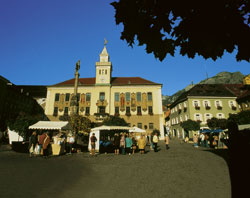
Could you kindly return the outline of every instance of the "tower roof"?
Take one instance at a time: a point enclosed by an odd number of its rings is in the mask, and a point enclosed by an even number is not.
[[[100,62],[109,62],[109,55],[106,48],[106,45],[104,45],[104,47],[101,53],[100,54]]]

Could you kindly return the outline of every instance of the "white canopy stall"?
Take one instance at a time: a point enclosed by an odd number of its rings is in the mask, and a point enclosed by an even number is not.
[[[72,130],[72,128],[68,121],[38,121],[38,122],[30,126],[29,125],[29,129],[43,130],[58,131],[58,132],[63,131],[68,131]],[[61,143],[65,140],[59,137],[55,136],[53,138],[53,144],[51,144],[52,148],[52,154],[55,155],[59,155],[63,153],[64,153],[65,147],[65,145]]]
[[[96,150],[99,151],[100,137],[100,133],[102,133],[106,131],[117,130],[127,132],[131,129],[132,129],[131,127],[121,126],[106,126],[104,125],[99,127],[93,128],[92,128],[90,133],[89,140],[88,149],[91,150],[91,142],[90,138],[94,132],[97,139],[96,146]]]
[[[29,129],[33,129],[50,130],[70,130],[72,129],[71,126],[70,126],[68,121],[38,121],[38,122],[30,126],[29,125]]]
[[[136,127],[132,127],[129,131],[130,132],[135,133],[137,139],[139,139],[141,135],[142,134],[146,134],[146,130]]]

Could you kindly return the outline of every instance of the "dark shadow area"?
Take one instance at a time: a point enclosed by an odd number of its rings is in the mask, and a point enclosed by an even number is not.
[[[236,134],[234,131],[230,138],[231,139],[228,143],[228,148],[230,149],[214,149],[204,150],[213,153],[223,158],[227,163],[229,170],[231,183],[232,197],[235,198],[242,197],[246,197],[249,193],[249,189],[250,167],[250,130],[244,130],[240,131],[236,130]]]
[[[71,192],[72,187],[78,184],[81,185],[81,192],[75,193],[73,197],[84,197],[84,193],[95,183],[90,179],[93,178],[91,167],[85,161],[83,157],[65,156],[51,157],[47,159],[40,157],[29,158],[29,154],[17,153],[10,151],[10,152],[1,152],[0,175],[1,180],[0,183],[0,191],[1,197],[8,198],[21,198],[32,197],[36,198],[45,197],[71,197],[66,194]]]

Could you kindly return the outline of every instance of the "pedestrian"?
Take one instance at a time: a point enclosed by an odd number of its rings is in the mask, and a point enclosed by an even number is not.
[[[69,154],[72,154],[72,148],[75,141],[75,139],[73,135],[71,134],[69,134],[68,138],[67,136],[67,140],[68,150]]]
[[[136,149],[137,147],[136,148],[137,143],[136,139],[134,135],[132,135],[132,154],[135,154]]]
[[[38,141],[38,155],[42,154],[41,153],[41,151],[43,147],[43,143],[46,136],[46,134],[45,133],[41,133],[43,134],[39,136]]]
[[[120,142],[120,146],[121,152],[124,156],[125,154],[125,137],[123,133],[121,135]]]
[[[126,154],[127,152],[130,156],[131,155],[131,151],[132,143],[133,145],[132,138],[128,135],[130,134],[127,134],[125,140],[126,150]]]
[[[204,139],[205,144],[205,148],[206,146],[208,149],[209,145],[208,144],[209,140],[209,136],[206,132],[205,137],[205,141]]]
[[[198,138],[197,134],[194,134],[193,139],[194,144],[192,145],[196,148],[198,148]]]
[[[158,138],[157,134],[155,133],[153,137],[154,151],[154,152],[158,152],[157,148]]]
[[[201,133],[200,136],[201,146],[204,147],[205,145],[205,137],[204,133]]]
[[[95,136],[95,134],[94,132],[90,138],[91,142],[91,153],[90,154],[94,156],[95,154],[95,147],[97,139]]]
[[[141,135],[138,141],[138,147],[140,151],[141,154],[144,154],[145,152],[146,141],[143,135]]]
[[[49,132],[45,133],[45,138],[43,144],[43,155],[46,159],[49,155],[49,151],[48,150],[50,142],[50,138],[48,133]]]
[[[29,149],[30,157],[32,157],[34,155],[36,146],[37,145],[37,141],[36,132],[33,132],[29,139]]]
[[[169,148],[169,145],[170,139],[168,134],[166,134],[165,137],[166,150],[170,149]]]
[[[153,136],[152,132],[150,136],[150,141],[151,145],[150,146],[150,150],[154,150]]]
[[[120,139],[119,135],[117,134],[119,133],[115,133],[114,137],[114,141],[113,146],[114,144],[114,149],[115,155],[118,155],[119,153]]]

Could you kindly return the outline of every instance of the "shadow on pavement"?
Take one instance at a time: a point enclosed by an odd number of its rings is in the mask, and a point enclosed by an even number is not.
[[[249,156],[249,150],[238,150],[231,151],[227,149],[213,149],[209,150],[204,150],[210,152],[219,156],[223,158],[226,162],[228,166],[230,175],[231,184],[231,188],[232,198],[245,197],[248,193],[249,195],[249,171],[250,167]]]
[[[74,188],[80,188],[82,194],[77,195],[75,192],[73,197],[84,197],[84,192],[87,192],[92,184],[88,178],[91,178],[91,168],[84,162],[83,158],[77,158],[73,156],[67,156],[51,157],[46,159],[39,157],[29,158],[27,154],[20,154],[8,152],[3,155],[1,152],[1,157],[0,170],[1,168],[0,176],[1,180],[0,185],[0,191],[1,197],[8,198],[12,198],[19,197],[17,198],[28,197],[38,198],[43,197],[61,197],[70,197],[71,192],[71,196]],[[78,182],[84,177],[86,178],[86,183],[82,184]]]

